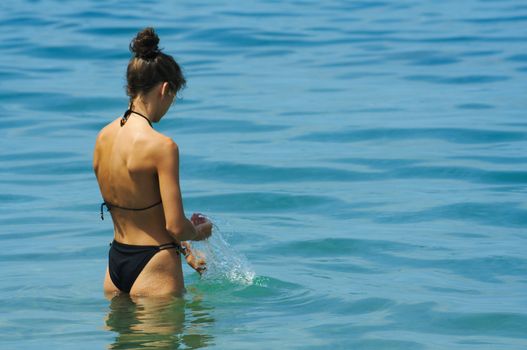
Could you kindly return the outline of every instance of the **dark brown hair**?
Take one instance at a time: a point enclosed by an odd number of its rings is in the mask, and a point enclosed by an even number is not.
[[[152,27],[148,27],[137,33],[138,34],[131,42],[129,47],[134,56],[130,59],[127,70],[127,94],[131,100],[140,94],[148,93],[153,87],[162,82],[168,82],[172,91],[176,93],[185,87],[186,81],[180,67],[173,57],[164,53],[158,48],[159,38]]]

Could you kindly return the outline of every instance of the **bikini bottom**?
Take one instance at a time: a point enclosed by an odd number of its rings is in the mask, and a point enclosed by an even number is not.
[[[177,249],[178,254],[182,251],[182,247],[177,242],[168,243],[160,245],[130,245],[118,242],[113,239],[109,252],[109,272],[111,280],[118,289],[123,292],[129,293],[134,283],[141,272],[153,256],[160,251],[166,249]]]

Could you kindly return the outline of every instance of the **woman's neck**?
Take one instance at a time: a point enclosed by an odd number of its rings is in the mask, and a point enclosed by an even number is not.
[[[137,112],[145,116],[152,121],[154,121],[153,119],[155,114],[152,108],[151,109],[152,104],[149,103],[143,99],[139,97],[137,97],[132,101],[131,110],[135,112]]]

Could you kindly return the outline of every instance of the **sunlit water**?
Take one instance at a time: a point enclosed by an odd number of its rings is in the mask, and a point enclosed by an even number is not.
[[[0,128],[0,349],[168,349],[173,348],[262,349],[527,349],[527,204],[527,123],[525,119],[527,83],[527,5],[522,1],[219,1],[71,1],[9,1],[0,3],[0,97],[2,108]],[[112,231],[111,221],[98,219],[100,196],[91,168],[91,154],[97,130],[127,109],[124,74],[128,58],[128,42],[146,24],[157,27],[163,47],[183,65],[189,86],[160,124],[154,126],[177,141],[181,155],[181,183],[186,213],[197,211],[210,215],[217,223],[216,237],[199,245],[209,258],[210,269],[202,278],[185,266],[187,293],[183,299],[133,299],[123,296],[108,302],[102,295],[102,283]]]
[[[228,281],[232,283],[237,283],[243,285],[250,285],[254,283],[255,273],[246,258],[241,254],[233,249],[226,241],[218,226],[214,224],[213,231],[213,235],[205,241],[191,242],[191,248],[197,257],[202,258],[206,261],[206,269],[202,275],[203,280],[215,282],[220,281]]]

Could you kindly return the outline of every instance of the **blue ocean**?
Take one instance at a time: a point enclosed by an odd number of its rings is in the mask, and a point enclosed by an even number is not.
[[[395,349],[514,350],[527,348],[527,4],[522,0],[402,1],[288,1],[256,0],[242,1],[106,1],[10,0],[0,3],[0,291],[0,349]],[[130,40],[145,26],[154,26],[161,39],[160,46],[182,65],[188,83],[179,100],[155,128],[176,140],[180,150],[180,175],[185,213],[203,212],[216,223],[212,239],[197,245],[207,256],[210,268],[202,278],[185,265],[186,293],[183,298],[132,299],[125,295],[107,301],[101,289],[113,230],[111,220],[99,220],[101,198],[91,163],[97,131],[126,111],[125,75]]]

